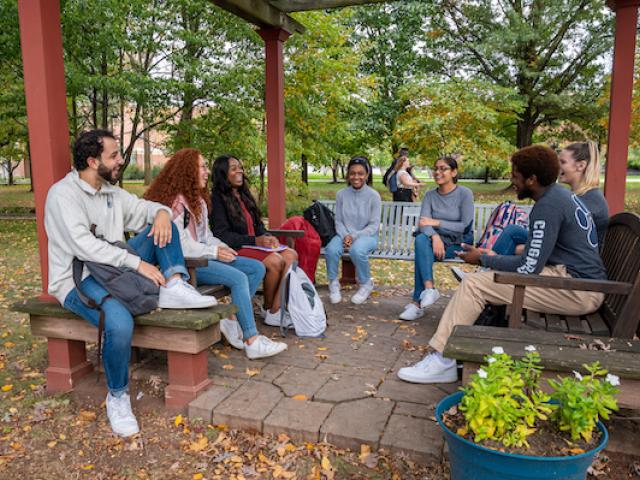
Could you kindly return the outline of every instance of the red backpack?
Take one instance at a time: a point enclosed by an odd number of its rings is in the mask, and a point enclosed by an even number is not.
[[[304,230],[305,234],[303,237],[295,239],[295,244],[294,248],[298,255],[298,265],[315,284],[315,274],[320,253],[321,247],[321,240],[319,235],[310,223],[301,216],[293,216],[284,222],[280,227],[281,230]],[[286,245],[286,239],[282,236],[279,241]]]
[[[515,224],[527,228],[528,226],[528,213],[523,209],[510,201],[505,201],[497,206],[492,213],[489,219],[482,235],[476,246],[482,248],[491,249],[500,235],[507,226],[511,224]]]

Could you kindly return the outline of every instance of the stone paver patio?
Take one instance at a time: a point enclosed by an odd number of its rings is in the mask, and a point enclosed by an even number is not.
[[[435,404],[448,393],[456,390],[459,384],[437,385],[413,385],[397,380],[396,369],[419,360],[449,298],[443,296],[427,315],[418,322],[403,322],[396,318],[408,299],[407,290],[381,289],[363,305],[355,306],[348,301],[353,291],[346,290],[342,304],[333,306],[328,301],[326,288],[320,288],[327,312],[329,323],[325,339],[301,339],[292,334],[284,340],[290,345],[286,352],[264,361],[248,361],[242,352],[220,344],[214,345],[209,367],[214,386],[189,405],[188,411],[190,418],[201,418],[209,422],[266,433],[286,433],[295,441],[327,441],[341,447],[359,450],[361,444],[367,444],[373,449],[384,448],[394,452],[403,451],[415,460],[423,462],[441,460],[444,443],[442,433],[433,418]],[[278,329],[260,326],[262,333],[279,336]]]

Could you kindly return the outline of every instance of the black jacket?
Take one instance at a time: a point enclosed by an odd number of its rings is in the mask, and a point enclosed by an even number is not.
[[[211,200],[212,205],[210,219],[210,226],[214,236],[220,239],[230,247],[234,249],[238,249],[244,245],[255,245],[255,241],[256,237],[266,234],[266,230],[262,221],[259,217],[252,213],[254,229],[256,236],[252,236],[248,235],[247,225],[244,219],[239,220],[231,217],[221,196],[216,190],[212,191]]]

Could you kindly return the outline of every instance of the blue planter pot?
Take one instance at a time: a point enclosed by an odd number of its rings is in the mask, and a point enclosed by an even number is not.
[[[608,432],[602,423],[598,421],[598,427],[603,434],[600,444],[594,449],[583,454],[567,457],[540,457],[506,453],[492,450],[465,439],[450,430],[442,421],[442,414],[455,405],[459,404],[464,393],[457,392],[441,400],[436,409],[436,419],[444,431],[449,448],[449,456],[452,480],[584,480],[595,455],[605,447],[608,441]]]

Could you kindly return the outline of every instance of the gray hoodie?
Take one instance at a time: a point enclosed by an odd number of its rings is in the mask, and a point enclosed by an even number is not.
[[[365,184],[364,186],[357,190],[351,187],[342,189],[336,194],[335,225],[337,234],[342,238],[350,234],[354,241],[361,236],[376,236],[379,228],[381,212],[381,199],[379,193],[375,190]]]

